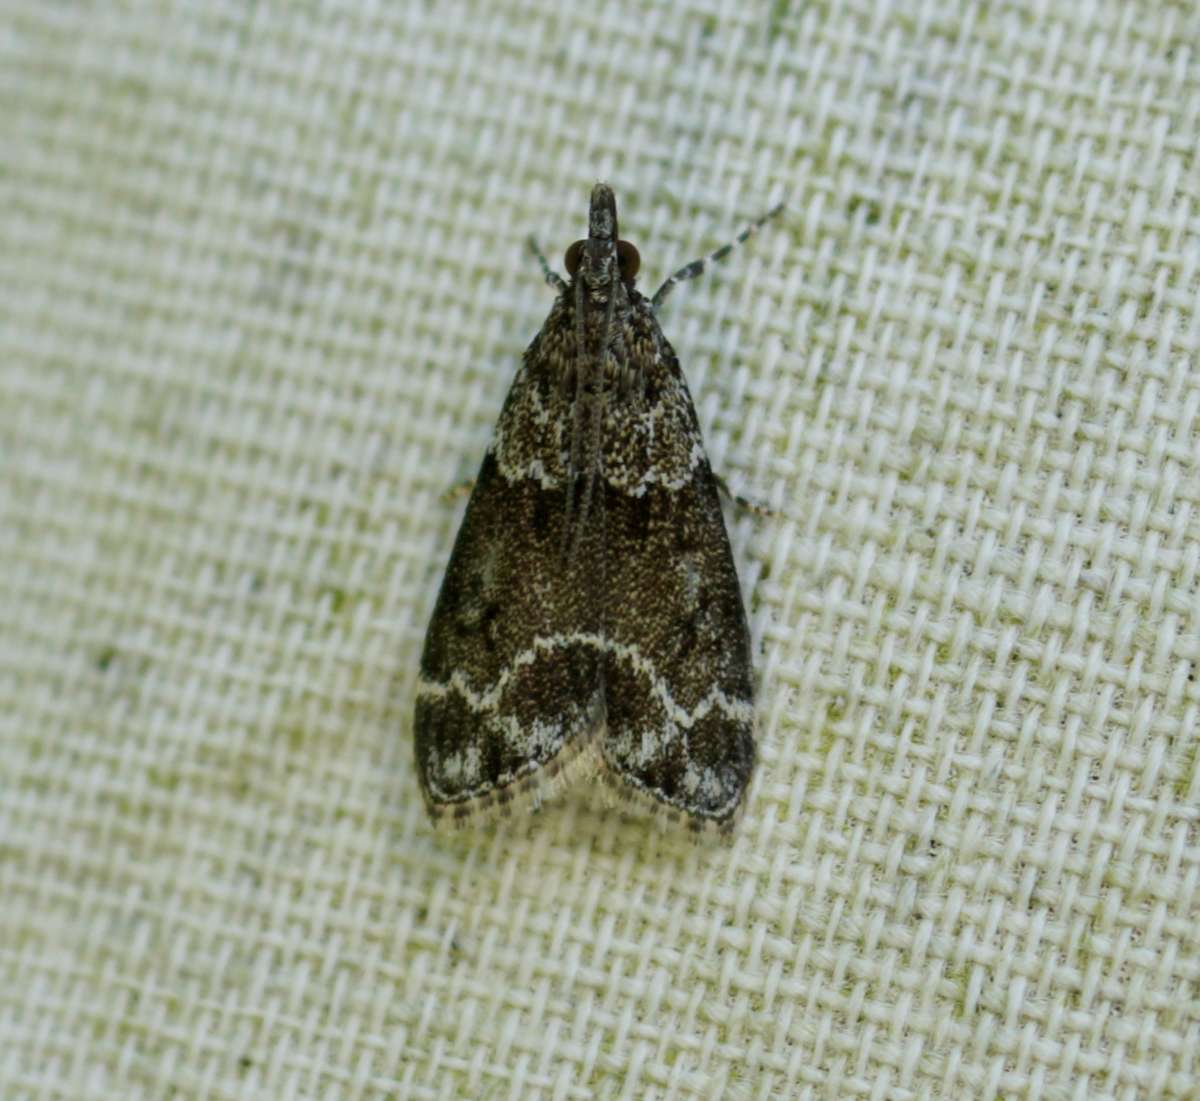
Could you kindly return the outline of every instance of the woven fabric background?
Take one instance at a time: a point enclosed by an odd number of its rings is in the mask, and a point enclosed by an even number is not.
[[[1197,1098],[1200,1087],[1200,13],[1188,0],[871,0],[546,4],[525,0],[55,3],[8,0],[0,14],[0,1096],[9,1099],[338,1099]],[[758,657],[761,756],[746,816],[730,841],[695,844],[640,817],[612,812],[584,783],[533,818],[444,838],[426,823],[413,768],[411,714],[420,644],[463,506],[448,491],[475,472],[518,359],[552,302],[523,241],[534,232],[554,258],[585,229],[588,189],[601,177],[617,188],[623,233],[640,247],[647,290],[787,195],[784,215],[707,277],[675,292],[662,320],[689,377],[714,464],[734,487],[775,510],[729,516]]]

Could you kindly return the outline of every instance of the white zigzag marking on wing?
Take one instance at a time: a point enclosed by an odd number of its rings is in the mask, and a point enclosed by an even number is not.
[[[447,682],[441,683],[421,678],[418,687],[418,696],[440,700],[454,691],[473,710],[480,713],[497,713],[500,700],[511,681],[522,668],[536,661],[541,654],[562,646],[582,644],[593,647],[631,664],[636,672],[648,679],[656,696],[666,712],[669,719],[684,729],[689,729],[715,709],[731,719],[744,722],[753,721],[754,708],[748,701],[729,698],[720,688],[714,688],[689,711],[676,703],[665,680],[658,674],[653,662],[644,656],[637,646],[613,642],[598,634],[587,631],[541,637],[514,658],[489,689],[481,692],[473,690],[462,671],[456,670]]]
[[[500,701],[510,682],[522,668],[536,661],[540,654],[564,644],[580,643],[596,647],[603,651],[604,643],[602,636],[590,633],[577,632],[569,635],[542,636],[535,640],[533,645],[519,653],[487,690],[480,692],[473,690],[461,670],[455,670],[448,681],[444,683],[430,680],[421,676],[418,687],[418,695],[429,698],[441,699],[453,692],[459,695],[472,710],[482,713],[496,711]]]

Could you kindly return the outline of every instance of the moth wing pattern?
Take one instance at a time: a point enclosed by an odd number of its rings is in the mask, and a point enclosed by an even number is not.
[[[512,386],[471,495],[440,590],[423,651],[415,719],[415,742],[418,776],[431,818],[456,825],[509,810],[524,802],[536,802],[575,768],[582,767],[603,719],[601,615],[595,565],[600,541],[589,531],[570,560],[563,555],[563,493],[559,447],[553,415],[543,418],[537,410],[560,401],[534,341]]]
[[[654,314],[674,285],[694,277],[730,251],[732,243],[680,269],[648,300],[635,287],[639,253],[619,235],[615,197],[610,186],[597,182],[591,193],[587,237],[569,246],[564,261],[569,281],[554,275],[539,252],[543,272],[559,293],[545,323],[528,348],[510,391],[461,525],[426,638],[414,721],[418,778],[432,818],[456,823],[540,797],[589,766],[624,796],[657,808],[699,830],[729,828],[740,812],[755,760],[753,691],[749,633],[719,496],[684,376]],[[779,205],[736,238],[742,242],[783,207]]]
[[[655,807],[699,830],[730,828],[740,811],[755,760],[753,685],[749,632],[716,482],[705,453],[692,402],[672,349],[648,312],[643,319],[662,351],[647,368],[645,403],[613,407],[607,428],[605,515],[606,554],[605,661],[606,728],[601,743],[603,762],[615,793]]]

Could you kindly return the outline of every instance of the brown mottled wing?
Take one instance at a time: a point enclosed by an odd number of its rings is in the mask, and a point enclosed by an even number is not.
[[[737,577],[714,478],[704,451],[691,401],[670,346],[660,337],[664,355],[649,371],[646,403],[616,410],[606,436],[614,442],[606,454],[606,604],[604,625],[608,654],[605,666],[606,728],[601,747],[606,768],[632,791],[698,828],[730,826],[737,815],[754,764],[754,711],[749,636]]]
[[[586,532],[569,564],[564,558],[562,459],[558,424],[569,423],[556,387],[534,341],[510,392],[491,447],[485,457],[452,553],[425,641],[415,719],[416,766],[430,816],[459,823],[479,814],[538,797],[587,746],[603,719],[599,573],[595,566],[603,538],[597,527]]]

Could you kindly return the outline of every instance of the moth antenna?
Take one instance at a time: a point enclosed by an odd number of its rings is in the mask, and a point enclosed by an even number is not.
[[[656,312],[661,306],[675,286],[682,282],[693,279],[703,274],[709,264],[723,260],[735,248],[754,236],[763,226],[777,216],[786,208],[786,199],[777,204],[745,228],[738,236],[702,258],[693,261],[680,268],[665,281],[651,299],[651,309]]]
[[[552,287],[559,293],[563,293],[568,289],[568,285],[557,272],[553,271],[533,235],[527,237],[527,244],[540,266],[545,282]]]

